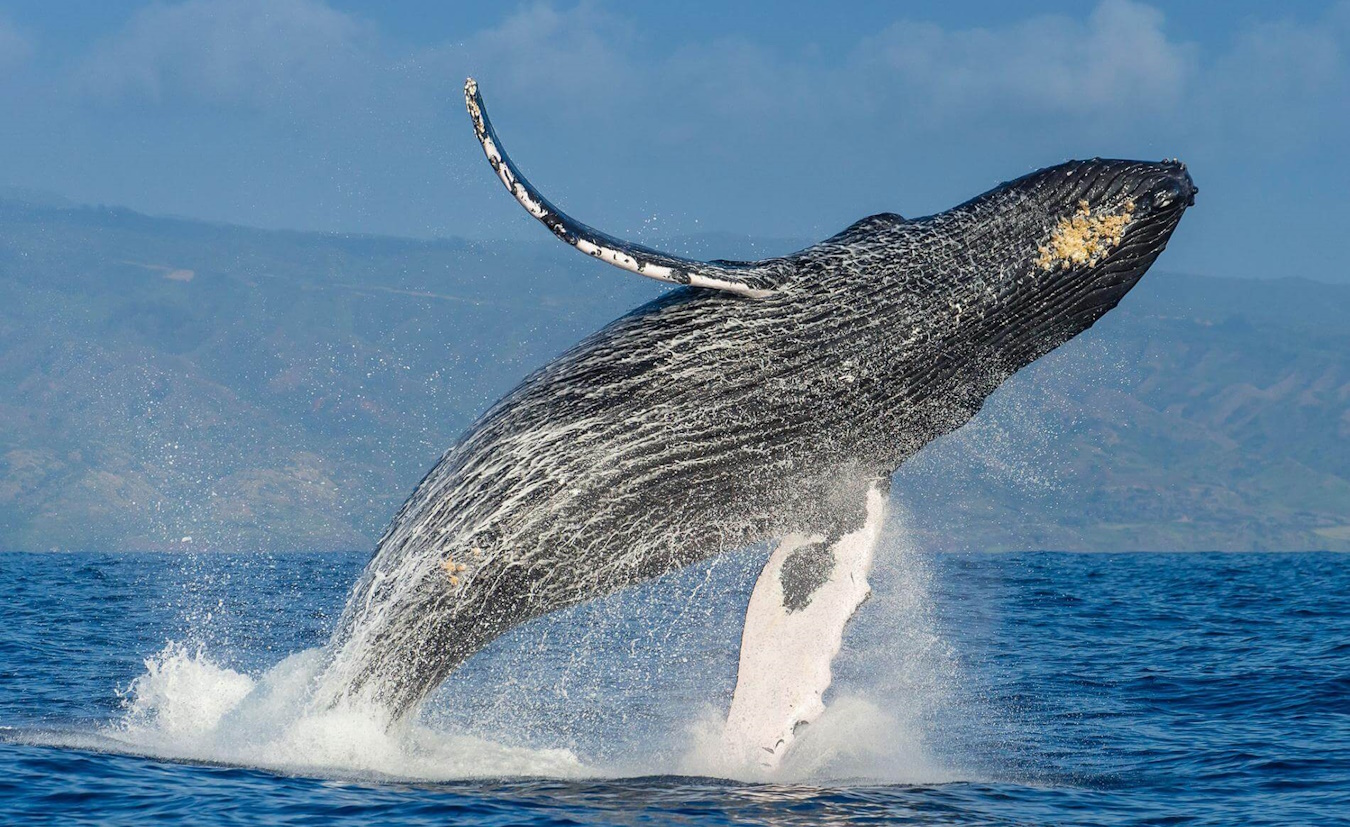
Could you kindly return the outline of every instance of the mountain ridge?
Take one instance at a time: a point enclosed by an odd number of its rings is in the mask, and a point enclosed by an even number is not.
[[[149,217],[126,209],[32,204],[0,200],[0,549],[329,549],[370,547],[413,485],[477,414],[534,368],[596,328],[663,291],[659,285],[613,272],[556,245],[318,234]],[[1251,281],[1171,274],[1155,271],[1093,330],[1008,381],[972,424],[930,446],[896,475],[894,500],[916,542],[928,549],[1060,548],[1077,550],[1350,548],[1350,287],[1301,279]],[[801,243],[710,234],[671,242],[685,254],[749,257],[784,253]]]

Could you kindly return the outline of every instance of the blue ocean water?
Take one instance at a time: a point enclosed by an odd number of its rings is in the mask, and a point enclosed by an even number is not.
[[[742,554],[522,628],[474,659],[436,695],[416,729],[391,736],[349,722],[304,720],[287,703],[325,640],[366,555],[226,555],[0,554],[0,818],[9,822],[190,823],[685,824],[1350,824],[1350,558],[1328,554],[921,555],[892,547],[874,578],[875,593],[850,628],[825,717],[809,729],[780,778],[741,780],[710,778],[699,753],[733,687],[738,618],[760,556]]]

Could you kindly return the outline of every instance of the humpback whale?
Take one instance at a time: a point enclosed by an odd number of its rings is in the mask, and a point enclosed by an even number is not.
[[[542,195],[507,156],[473,79],[464,92],[473,127],[490,165],[516,200],[562,241],[608,264],[679,287],[613,322],[534,372],[480,417],[430,470],[392,520],[349,598],[315,685],[315,704],[367,708],[391,726],[407,718],[456,666],[518,623],[619,590],[728,550],[777,543],[750,597],[724,745],[729,760],[772,768],[788,750],[798,729],[819,714],[845,624],[869,592],[866,581],[893,472],[926,444],[972,419],[988,395],[1013,373],[1082,332],[1118,303],[1159,256],[1197,191],[1183,163],[1100,159],[1067,162],[1016,178],[945,212],[911,220],[890,212],[870,216],[797,253],[756,261],[692,260],[615,238],[571,218]]]

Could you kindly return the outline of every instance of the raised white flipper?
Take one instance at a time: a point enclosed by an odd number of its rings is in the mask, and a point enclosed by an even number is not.
[[[622,269],[661,281],[719,290],[752,298],[764,298],[779,289],[785,272],[780,259],[752,262],[726,261],[696,261],[656,250],[611,236],[574,219],[553,205],[527,180],[507,154],[495,132],[476,82],[470,77],[465,84],[465,100],[475,133],[491,166],[507,189],[530,214],[543,223],[558,237],[578,250]]]
[[[759,576],[748,605],[742,639],[737,682],[721,744],[722,758],[729,768],[776,769],[790,749],[800,728],[816,720],[824,711],[823,695],[832,681],[831,662],[840,650],[845,625],[871,591],[867,580],[884,519],[886,496],[879,486],[867,492],[865,524],[827,545],[823,536],[792,535],[783,539]]]

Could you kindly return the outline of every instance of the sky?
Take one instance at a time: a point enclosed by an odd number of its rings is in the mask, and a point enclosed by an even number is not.
[[[461,98],[464,77],[477,77],[499,134],[519,166],[550,199],[583,222],[640,242],[711,230],[793,240],[820,239],[869,214],[888,210],[914,216],[937,212],[1030,170],[1072,158],[1099,156],[1186,160],[1202,192],[1158,267],[1179,272],[1250,277],[1302,276],[1350,284],[1343,245],[1350,203],[1350,2],[1000,2],[993,0],[894,3],[724,2],[366,3],[349,0],[65,0],[0,0],[0,184],[148,212],[273,228],[483,239],[543,239],[546,234],[501,190],[474,141]]]

